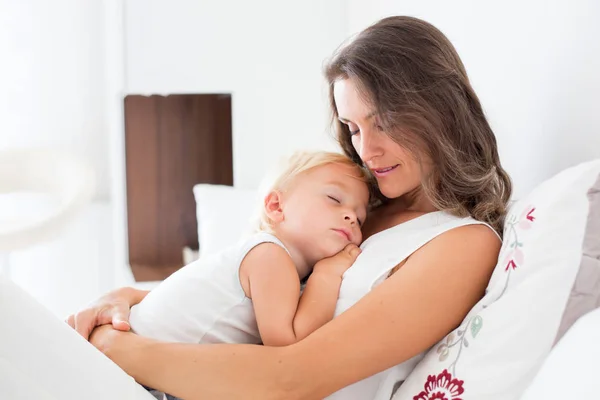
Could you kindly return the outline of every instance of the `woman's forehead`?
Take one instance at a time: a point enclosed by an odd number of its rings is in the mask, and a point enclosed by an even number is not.
[[[364,121],[372,118],[375,114],[370,104],[366,101],[365,96],[362,95],[354,81],[348,77],[347,79],[339,80],[334,83],[334,98],[339,119],[343,122],[356,122],[357,120]]]

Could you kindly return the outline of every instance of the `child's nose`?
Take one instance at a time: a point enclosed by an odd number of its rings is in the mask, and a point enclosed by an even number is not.
[[[352,224],[356,223],[357,222],[357,218],[355,214],[350,212],[348,212],[347,214],[346,212],[344,219]]]

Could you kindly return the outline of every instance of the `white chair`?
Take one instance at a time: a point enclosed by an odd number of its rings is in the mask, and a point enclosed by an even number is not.
[[[41,217],[11,215],[9,219],[0,217],[0,271],[10,277],[10,262],[9,253],[54,238],[60,231],[92,197],[95,185],[95,174],[89,166],[72,155],[49,149],[12,149],[0,151],[0,195],[27,194],[41,195],[51,201],[53,207]]]

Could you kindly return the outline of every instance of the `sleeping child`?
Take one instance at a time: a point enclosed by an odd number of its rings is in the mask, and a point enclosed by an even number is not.
[[[263,344],[269,346],[285,346],[299,341],[332,319],[343,275],[360,253],[358,246],[362,240],[361,227],[365,220],[369,201],[368,178],[363,170],[344,155],[327,152],[298,152],[288,159],[285,167],[269,186],[262,205],[256,232],[236,245],[216,255],[203,258],[180,269],[148,294],[141,303],[131,309],[130,324],[135,333],[164,341],[192,343],[234,343]],[[174,398],[154,391],[157,398]],[[329,258],[343,250],[343,257]],[[306,285],[301,292],[301,284],[306,278]]]

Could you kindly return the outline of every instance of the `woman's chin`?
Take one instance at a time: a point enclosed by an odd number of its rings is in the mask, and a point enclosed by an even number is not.
[[[389,199],[394,199],[399,197],[403,195],[405,192],[402,188],[394,187],[390,185],[386,185],[384,184],[379,186],[379,190],[383,196],[384,196]]]

